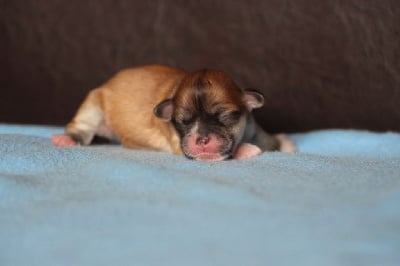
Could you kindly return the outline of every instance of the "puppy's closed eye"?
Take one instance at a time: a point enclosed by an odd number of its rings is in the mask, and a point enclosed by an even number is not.
[[[219,117],[219,121],[225,125],[229,125],[237,123],[242,115],[242,112],[240,111],[233,111],[231,112],[225,112],[220,114]]]
[[[196,116],[187,114],[188,115],[183,115],[176,117],[175,121],[180,124],[186,126],[190,125],[195,122],[196,118],[197,120]]]
[[[239,111],[234,111],[230,113],[229,112],[229,116],[232,118],[230,119],[239,120],[243,113],[242,112],[238,110]]]
[[[187,126],[195,122],[196,118],[197,117],[192,116],[194,117],[190,117],[184,118],[180,121],[181,123],[182,124],[186,126]]]

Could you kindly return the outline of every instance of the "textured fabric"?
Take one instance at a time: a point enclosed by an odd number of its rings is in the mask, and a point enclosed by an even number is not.
[[[165,1],[98,0],[77,1],[15,0],[0,2],[0,122],[56,124],[67,124],[88,91],[98,86],[122,68],[152,63],[168,64],[191,70],[206,68],[214,68],[226,71],[242,88],[251,87],[260,89],[266,95],[266,106],[257,112],[257,117],[261,124],[271,132],[295,132],[324,128],[353,128],[400,131],[400,51],[400,0],[300,0],[292,1],[270,0],[261,1],[257,0],[236,1],[226,0],[183,0]]]
[[[49,135],[63,131],[56,127],[16,126],[2,124],[0,131],[0,265],[50,265],[279,265],[374,265],[397,266],[400,258],[400,134],[389,133],[379,134],[363,131],[328,130],[292,135],[300,150],[298,154],[266,153],[250,160],[213,163],[193,162],[182,157],[163,153],[130,150],[113,145],[67,148],[57,148],[50,145]]]

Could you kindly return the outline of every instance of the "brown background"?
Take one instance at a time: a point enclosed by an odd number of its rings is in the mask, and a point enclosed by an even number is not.
[[[163,63],[194,70],[207,67],[226,70],[240,86],[258,88],[265,94],[267,105],[256,113],[258,121],[270,131],[303,131],[322,128],[360,128],[374,130],[400,130],[400,0],[296,0],[234,1],[230,0],[174,1],[161,0],[143,1],[124,0],[116,1],[15,0],[11,1],[0,0],[0,90],[0,122],[48,124],[64,124],[69,120],[87,92],[104,81],[121,68],[151,63]]]

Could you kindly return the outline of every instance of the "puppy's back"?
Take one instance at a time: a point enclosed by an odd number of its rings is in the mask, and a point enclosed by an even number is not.
[[[164,99],[172,97],[176,86],[186,73],[182,70],[166,66],[158,65],[151,65],[141,67],[122,70],[98,89],[101,91],[101,106],[106,124],[113,130],[124,146],[132,148],[151,148],[169,151],[171,152],[170,143],[180,142],[174,139],[177,137],[171,133],[170,125],[159,119],[154,116],[153,111],[154,107]],[[180,150],[178,146],[176,150]]]

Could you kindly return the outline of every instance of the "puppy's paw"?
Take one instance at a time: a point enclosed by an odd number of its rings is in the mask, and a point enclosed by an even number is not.
[[[53,135],[51,139],[52,143],[54,146],[63,147],[69,147],[76,146],[77,144],[70,136],[62,134],[58,134],[60,135]]]
[[[279,134],[275,135],[275,136],[278,141],[279,141],[280,145],[280,151],[282,152],[293,153],[297,152],[297,148],[294,142],[285,134]]]
[[[252,144],[246,143],[242,143],[237,148],[233,157],[235,159],[242,160],[251,158],[261,154],[262,153],[261,149],[257,146]]]

